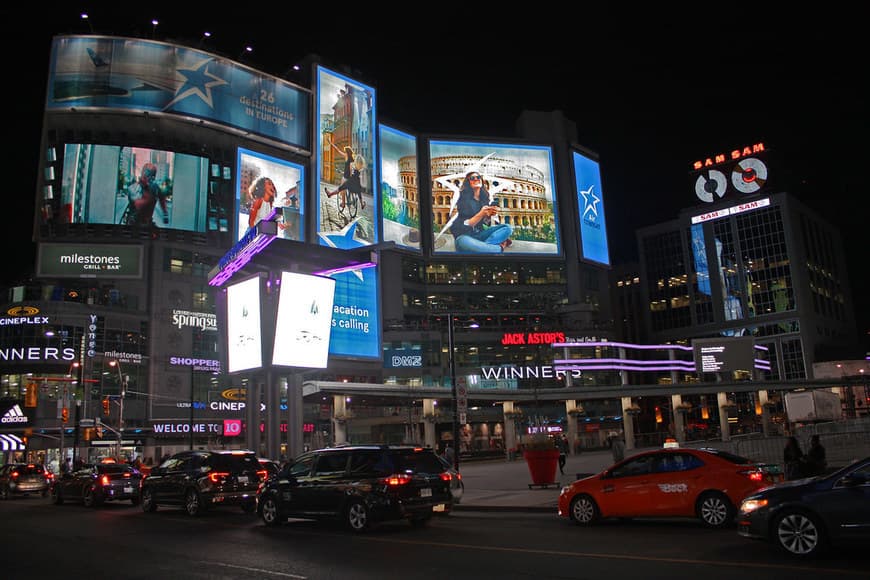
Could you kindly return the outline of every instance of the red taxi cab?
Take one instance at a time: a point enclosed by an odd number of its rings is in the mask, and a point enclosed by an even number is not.
[[[614,465],[599,474],[576,481],[562,489],[558,503],[558,514],[582,525],[594,523],[602,518],[665,517],[697,517],[708,527],[718,528],[731,524],[736,514],[736,508],[744,497],[761,488],[780,481],[780,476],[767,470],[765,466],[743,457],[713,449],[666,448],[638,454]]]

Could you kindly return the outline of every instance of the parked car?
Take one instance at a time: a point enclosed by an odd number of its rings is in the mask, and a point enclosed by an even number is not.
[[[813,557],[838,544],[854,541],[870,546],[870,456],[827,475],[791,481],[763,489],[746,497],[740,505],[737,532],[744,537],[772,542],[783,551],[796,557]]]
[[[257,472],[262,482],[277,474],[280,469],[279,463],[273,460],[262,458],[257,458],[260,465],[260,470]]]
[[[58,505],[68,501],[82,502],[86,507],[96,507],[107,501],[115,501],[128,500],[134,505],[138,505],[141,475],[139,471],[129,465],[123,464],[102,463],[94,465],[86,465],[73,472],[63,474],[52,482],[51,491],[53,502]]]
[[[240,506],[244,512],[253,512],[256,508],[256,492],[261,480],[258,472],[261,468],[256,455],[250,451],[202,450],[178,452],[153,469],[149,475],[142,479],[140,493],[142,509],[146,512],[153,512],[161,505],[180,506],[191,516],[200,515],[211,506]]]
[[[306,453],[282,468],[278,475],[263,484],[258,494],[258,513],[266,525],[278,525],[290,517],[309,518],[340,518],[352,531],[362,532],[376,522],[405,519],[415,526],[425,525],[436,511],[448,514],[452,506],[450,486],[453,477],[432,449],[409,446],[356,445],[322,449]]]
[[[464,491],[464,482],[463,484],[461,473],[454,468],[445,458],[439,455],[438,458],[443,463],[445,472],[451,474],[450,487],[453,503],[454,504],[460,504]]]
[[[11,463],[0,466],[0,498],[5,499],[17,494],[24,495],[35,493],[45,497],[48,493],[53,474],[41,464],[29,463]]]
[[[558,502],[558,514],[582,525],[591,524],[602,518],[667,517],[698,517],[707,527],[718,528],[732,524],[738,506],[743,498],[758,489],[779,480],[779,476],[768,472],[759,465],[746,458],[726,452],[710,449],[669,448],[641,453],[619,462],[600,473],[577,481],[562,489]]]

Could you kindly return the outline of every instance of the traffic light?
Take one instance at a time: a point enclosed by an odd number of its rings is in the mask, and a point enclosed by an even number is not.
[[[65,424],[68,422],[69,418],[69,408],[65,407],[63,407],[61,411],[61,418],[63,423]]]
[[[107,396],[102,399],[102,406],[103,412],[106,416],[110,414],[110,400]]]

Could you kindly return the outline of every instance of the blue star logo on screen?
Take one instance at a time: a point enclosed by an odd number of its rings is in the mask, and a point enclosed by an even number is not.
[[[325,244],[333,248],[342,249],[352,249],[368,245],[368,244],[355,238],[356,227],[360,218],[356,218],[343,228],[337,232],[318,232],[318,236],[323,240]],[[359,280],[363,281],[363,273],[359,269],[352,272]]]
[[[583,218],[593,222],[597,220],[598,214],[597,204],[601,201],[600,198],[593,193],[594,184],[589,189],[580,191],[581,196],[583,197],[584,203]]]
[[[176,68],[176,72],[183,76],[185,80],[184,84],[176,90],[175,96],[171,102],[166,105],[166,109],[190,96],[197,96],[207,105],[213,109],[212,88],[230,83],[208,71],[208,64],[213,60],[208,58],[188,66]]]

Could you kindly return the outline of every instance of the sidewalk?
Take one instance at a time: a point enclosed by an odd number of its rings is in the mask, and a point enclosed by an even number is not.
[[[577,474],[591,475],[600,472],[613,463],[609,449],[598,451],[585,451],[579,455],[568,455],[564,475],[556,471],[557,484],[542,488],[537,487],[529,488],[532,479],[526,463],[521,456],[514,461],[508,461],[503,459],[460,463],[460,470],[465,487],[461,502],[454,506],[454,510],[542,512],[556,513],[558,496],[562,487],[577,479]]]

